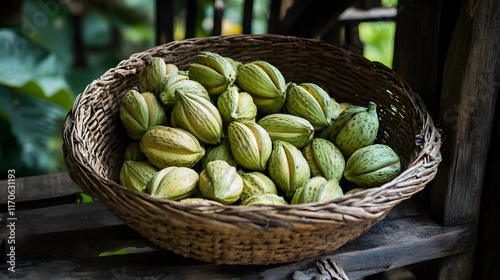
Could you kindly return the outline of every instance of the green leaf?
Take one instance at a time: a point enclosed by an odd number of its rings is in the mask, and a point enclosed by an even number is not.
[[[50,76],[44,77],[36,78],[30,81],[21,87],[14,87],[13,89],[17,91],[25,93],[39,98],[44,99],[55,104],[58,104],[68,111],[72,108],[74,102],[71,91],[69,90],[69,86],[64,78],[60,76]]]
[[[20,159],[27,167],[38,171],[42,170],[47,171],[53,169],[57,163],[56,155],[49,147],[49,141],[55,135],[56,129],[64,118],[66,113],[62,108],[54,104],[38,98],[29,95],[17,93],[4,86],[0,86],[0,109],[7,117],[10,124],[10,133],[16,140],[17,144],[21,148]]]
[[[49,53],[30,41],[10,30],[0,30],[0,47],[0,84],[12,87],[17,91],[21,91],[27,94],[58,104],[67,110],[71,108],[74,97],[64,77],[67,70],[63,61],[53,53]]]

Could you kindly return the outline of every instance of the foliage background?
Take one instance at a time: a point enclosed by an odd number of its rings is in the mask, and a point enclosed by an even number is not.
[[[45,174],[65,171],[62,149],[62,132],[64,120],[76,97],[95,79],[133,53],[143,51],[155,45],[155,0],[120,0],[98,1],[69,0],[59,1],[24,0],[4,2],[5,15],[0,19],[0,131],[0,169],[5,171],[0,175],[0,179],[6,179],[8,169],[15,169],[17,177]],[[373,60],[378,60],[392,67],[395,22],[373,22],[359,24],[360,38],[365,45],[364,55]],[[241,34],[243,0],[224,0],[225,7],[222,34]],[[212,0],[200,0],[196,36],[202,37],[210,35],[213,15]],[[270,0],[256,0],[254,4],[254,16],[251,33],[266,33]],[[186,1],[174,1],[174,40],[184,40],[185,26]],[[382,3],[387,6],[397,5],[397,0],[386,0]]]

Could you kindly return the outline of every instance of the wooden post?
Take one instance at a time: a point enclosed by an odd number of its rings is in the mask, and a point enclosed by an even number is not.
[[[280,23],[281,10],[282,4],[282,0],[271,0],[268,24],[268,32],[269,34],[273,34],[277,33],[279,28],[278,27]]]
[[[156,44],[159,45],[164,44],[173,40],[174,27],[173,26],[174,17],[173,12],[173,0],[169,0],[163,1],[157,0],[156,3]]]
[[[224,8],[224,1],[222,0],[214,0],[213,3],[214,14],[213,15],[213,27],[211,35],[214,36],[223,34],[222,33],[222,24]]]
[[[197,16],[198,10],[198,1],[196,0],[188,0],[187,2],[187,6],[186,11],[187,9],[186,20],[186,31],[185,38],[194,38],[196,35],[196,31],[198,20]]]
[[[254,2],[253,0],[245,0],[244,3],[243,15],[243,19],[242,28],[243,28],[242,33],[245,34],[251,34],[252,32],[253,9]]]
[[[443,159],[435,179],[435,186],[431,190],[431,210],[442,225],[449,226],[472,222],[477,224],[479,217],[480,201],[496,101],[500,85],[500,37],[496,35],[500,33],[500,2],[493,0],[464,0],[453,35],[444,67],[440,107],[440,120],[443,130],[443,144],[441,148]],[[474,259],[473,247],[470,252],[444,259],[440,263],[437,274],[444,279],[471,279]]]
[[[440,33],[440,25],[442,21],[446,21],[452,13],[448,13],[447,17],[441,17],[441,12],[443,4],[443,0],[424,0],[418,1],[404,0],[400,0],[398,6],[398,14],[396,18],[396,27],[393,68],[412,88],[412,90],[420,94],[432,116],[435,117],[437,111],[439,99],[440,82],[442,75],[442,68],[441,55],[439,47],[439,39],[443,32]]]

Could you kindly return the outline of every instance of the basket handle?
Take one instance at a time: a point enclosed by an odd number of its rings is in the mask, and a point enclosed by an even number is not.
[[[316,266],[312,268],[308,269],[304,271],[296,271],[291,279],[295,280],[303,280],[318,279],[341,280],[349,280],[346,274],[340,265],[331,258],[327,258],[316,261]]]

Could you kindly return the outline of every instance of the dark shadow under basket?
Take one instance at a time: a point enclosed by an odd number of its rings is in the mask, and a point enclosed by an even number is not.
[[[175,41],[131,56],[90,84],[77,98],[67,117],[63,133],[65,161],[71,178],[89,195],[96,198],[130,227],[157,245],[189,258],[220,264],[265,264],[295,262],[334,250],[357,237],[386,216],[393,207],[421,190],[434,178],[440,159],[440,136],[429,114],[418,95],[390,69],[381,64],[317,40],[275,35],[233,35]],[[404,170],[397,178],[381,186],[341,197],[330,202],[277,206],[194,206],[156,198],[126,189],[118,184],[119,173],[128,139],[119,118],[119,105],[127,90],[138,85],[138,73],[152,57],[160,57],[186,71],[194,57],[201,51],[210,51],[244,62],[263,60],[270,62],[282,72],[287,82],[314,82],[328,91],[337,101],[366,106],[370,100],[378,105],[380,128],[376,142],[390,145],[401,157]]]

